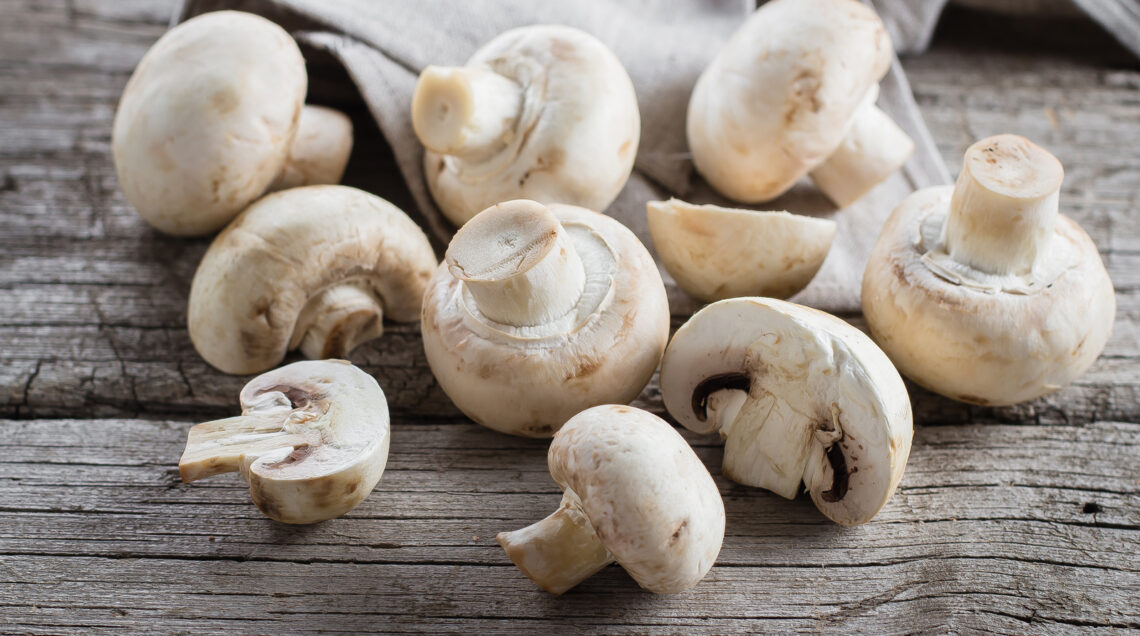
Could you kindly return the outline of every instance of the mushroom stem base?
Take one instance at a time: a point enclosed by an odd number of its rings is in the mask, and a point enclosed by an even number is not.
[[[497,540],[517,567],[543,589],[553,594],[560,595],[613,562],[614,558],[602,544],[589,521],[580,509],[572,495],[567,493],[557,511],[541,521],[516,531],[499,533]]]
[[[843,208],[853,203],[900,168],[914,151],[914,143],[890,117],[872,103],[865,103],[856,113],[850,129],[837,149],[810,173],[814,182],[838,207]]]
[[[290,348],[299,347],[304,355],[311,359],[343,358],[357,346],[381,335],[383,331],[383,307],[381,301],[365,281],[353,281],[326,288],[307,303],[300,315]]]

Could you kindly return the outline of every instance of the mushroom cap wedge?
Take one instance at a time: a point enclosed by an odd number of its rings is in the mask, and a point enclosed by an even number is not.
[[[240,397],[243,415],[192,426],[179,467],[184,483],[222,473],[237,471],[249,483],[253,503],[266,515],[276,521],[295,524],[315,523],[341,516],[359,504],[374,488],[385,468],[390,438],[388,407],[383,391],[371,376],[343,360],[296,362],[253,378],[242,390]]]
[[[656,593],[677,593],[692,587],[704,577],[718,556],[724,536],[725,516],[722,498],[706,467],[675,429],[659,417],[639,409],[617,405],[605,405],[588,409],[570,419],[556,434],[547,455],[552,477],[564,491],[562,506],[546,519],[519,531],[499,533],[498,540],[512,560],[530,578],[551,593],[560,594],[615,560],[644,588]]]
[[[219,230],[266,189],[282,169],[294,138],[307,88],[306,64],[296,43],[283,28],[257,15],[234,11],[220,11],[201,15],[172,28],[146,53],[126,85],[115,116],[112,133],[112,155],[123,192],[145,221],[160,231],[179,236],[203,235]]]
[[[675,199],[668,200],[647,202],[648,225],[657,253],[665,267],[682,288],[697,299],[708,302],[742,296],[790,297],[806,287],[818,271],[829,251],[838,226],[834,221],[780,212],[769,212],[727,208],[714,205],[694,205]]]
[[[301,186],[335,184],[340,182],[347,166],[353,145],[353,125],[348,116],[337,110],[317,105],[305,105],[301,113],[298,128],[286,162],[280,173],[269,187],[270,192]]]
[[[402,211],[379,197],[345,186],[327,185],[294,188],[266,196],[250,207],[215,238],[199,266],[192,284],[187,315],[191,342],[206,361],[226,373],[243,374],[261,372],[281,362],[287,351],[299,347],[310,358],[342,357],[358,344],[381,335],[383,317],[402,322],[416,321],[423,293],[437,260],[424,232]]]
[[[794,498],[803,482],[819,510],[842,526],[868,522],[886,503],[903,475],[913,435],[911,406],[903,381],[883,352],[862,332],[832,315],[784,301],[762,298],[735,298],[714,303],[699,311],[677,331],[663,358],[660,387],[667,410],[685,427],[696,432],[718,432],[726,439],[722,472],[733,481],[769,489],[786,498]]]

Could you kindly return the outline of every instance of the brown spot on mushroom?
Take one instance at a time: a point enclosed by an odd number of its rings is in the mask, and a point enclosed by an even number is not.
[[[602,366],[603,361],[599,359],[586,357],[582,357],[575,361],[575,367],[566,378],[566,380],[582,379],[588,377],[596,372]]]
[[[345,492],[346,495],[350,495],[356,492],[360,486],[360,482],[358,480],[347,484],[346,483]]]
[[[632,139],[628,139],[623,142],[619,148],[618,153],[619,157],[625,155],[630,149],[632,145]]]
[[[989,406],[989,401],[980,397],[972,395],[965,395],[965,394],[952,398],[957,400],[982,406]]]
[[[209,105],[221,114],[229,113],[235,109],[241,103],[240,95],[230,87],[225,87],[212,93],[209,99]]]
[[[302,461],[312,454],[314,448],[308,444],[300,444],[294,448],[291,453],[281,460],[270,464],[266,464],[266,468],[272,469],[296,463]]]
[[[832,486],[830,490],[822,492],[820,496],[824,501],[834,503],[842,500],[847,493],[849,482],[849,473],[841,444],[836,443],[827,449],[826,456],[832,468],[833,476]]]
[[[692,410],[699,421],[705,421],[707,417],[707,405],[709,396],[718,391],[726,389],[749,391],[751,387],[751,379],[749,374],[737,372],[733,373],[719,374],[706,378],[697,385],[693,391],[692,398]]]
[[[265,515],[275,520],[281,520],[281,505],[274,497],[264,490],[261,480],[255,478],[250,480],[250,488],[251,498],[256,507]]]
[[[671,545],[676,544],[680,540],[683,533],[687,527],[689,519],[687,518],[680,523],[672,534],[669,543]]]

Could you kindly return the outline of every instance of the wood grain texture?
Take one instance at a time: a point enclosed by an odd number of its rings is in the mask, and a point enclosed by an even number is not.
[[[540,630],[624,633],[827,631],[890,633],[933,631],[1020,633],[1140,629],[1140,216],[1140,70],[1093,26],[952,16],[927,56],[904,61],[923,113],[953,171],[973,140],[997,132],[1019,132],[1050,148],[1067,167],[1062,210],[1080,222],[1100,247],[1118,292],[1118,319],[1106,352],[1086,375],[1059,393],[1019,407],[996,409],[961,405],[912,387],[918,429],[901,490],[869,525],[847,530],[826,522],[805,498],[789,501],[717,478],[729,514],[724,549],[708,578],[688,593],[664,598],[645,593],[617,567],[608,568],[562,598],[548,597],[520,574],[494,542],[494,534],[533,522],[554,509],[560,496],[545,467],[545,442],[506,437],[466,422],[431,378],[416,325],[396,325],[351,357],[384,385],[395,418],[388,470],[374,493],[346,517],[312,527],[285,527],[262,518],[233,474],[183,486],[175,465],[191,423],[233,414],[244,379],[217,373],[197,356],[185,332],[185,296],[207,240],[170,239],[148,230],[119,192],[109,154],[110,124],[122,85],[171,12],[171,0],[0,0],[0,309],[0,418],[0,481],[0,632],[287,632],[314,630],[402,632],[533,633]],[[408,206],[408,198],[366,112],[346,100],[359,134],[347,181]],[[704,462],[718,473],[722,449],[715,439],[685,434]],[[635,404],[663,413],[655,381]]]

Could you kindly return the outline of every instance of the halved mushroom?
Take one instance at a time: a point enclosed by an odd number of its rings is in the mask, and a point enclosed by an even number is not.
[[[616,560],[643,588],[656,593],[676,593],[691,588],[703,578],[718,557],[724,535],[725,513],[719,491],[705,466],[672,426],[651,413],[625,406],[607,405],[588,409],[570,419],[555,436],[547,453],[551,476],[565,492],[559,509],[543,520],[518,531],[498,533],[497,539],[513,562],[538,585],[552,594],[561,594]]]
[[[593,210],[603,210],[612,202],[629,177],[639,142],[640,118],[633,86],[621,63],[607,47],[591,35],[566,26],[534,25],[506,31],[477,51],[464,67],[428,67],[421,73],[412,102],[413,129],[426,148],[424,163],[428,185],[439,208],[455,225],[461,225],[483,209],[503,201],[522,198],[581,206]]]
[[[693,90],[688,112],[687,135],[696,168],[716,190],[733,199],[750,203],[766,201],[781,195],[809,170],[817,186],[840,207],[846,207],[897,170],[913,152],[913,141],[884,113],[874,105],[878,95],[878,82],[891,66],[892,48],[886,29],[873,10],[854,0],[771,0],[755,12],[734,35],[702,75]]]
[[[389,415],[384,393],[372,377],[344,360],[300,361],[257,376],[244,387],[240,395],[242,415],[192,426],[178,469],[184,483],[236,470],[249,483],[253,503],[267,516],[283,523],[308,524],[335,518],[354,508],[371,492],[384,471],[389,448]]]
[[[920,385],[957,400],[984,405],[1006,405],[1033,399],[1067,385],[1095,361],[1110,335],[1115,313],[1114,289],[1094,243],[1075,222],[1057,212],[1063,172],[1060,162],[1044,149],[1017,135],[999,135],[978,141],[967,150],[957,185],[922,189],[904,200],[888,219],[871,254],[863,277],[862,306],[871,332],[899,369]]]
[[[659,361],[669,333],[669,311],[664,287],[654,261],[633,233],[612,218],[578,207],[521,200],[499,204],[483,211],[457,232],[424,297],[421,327],[428,361],[440,385],[462,411],[478,423],[502,432],[533,437],[549,437],[572,415],[597,404],[630,402],[644,389]]]
[[[145,54],[126,86],[114,119],[111,150],[123,193],[146,222],[162,232],[183,236],[201,235],[217,231],[266,190],[282,169],[296,133],[307,86],[305,63],[298,46],[284,29],[261,17],[236,11],[221,11],[198,16],[171,29]]]
[[[424,232],[402,211],[379,197],[345,186],[326,185],[295,188],[269,195],[252,205],[214,240],[195,273],[189,298],[188,321],[191,341],[205,360],[222,371],[235,374],[257,373],[277,365],[289,350],[299,348],[309,358],[343,357],[358,345],[382,334],[382,317],[406,323],[417,319],[423,293],[437,260]]]
[[[807,286],[821,266],[829,251],[836,232],[835,221],[779,212],[767,212],[728,208],[712,205],[694,205],[675,199],[668,200],[647,202],[648,225],[658,255],[668,271],[686,292],[703,302],[741,296],[790,297]]]
[[[343,176],[350,156],[353,144],[353,128],[351,120],[342,112],[322,106],[305,105],[301,112],[298,128],[287,159],[280,173],[269,187],[270,192],[296,187],[311,185],[338,184]]]
[[[855,525],[867,522],[886,504],[900,480],[908,458],[913,433],[911,405],[902,380],[884,353],[862,332],[830,314],[780,300],[760,298],[735,298],[714,303],[699,311],[677,331],[665,354],[661,371],[661,389],[666,409],[685,427],[699,433],[719,432],[725,443],[722,473],[736,482],[768,489],[788,499],[796,496],[803,482],[820,512],[841,525]]]

